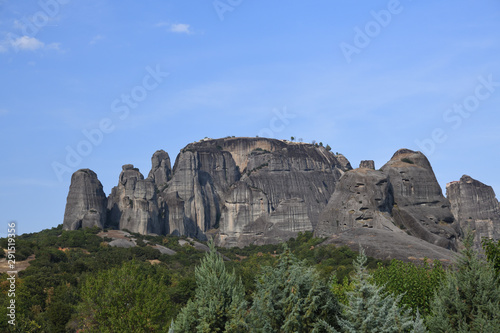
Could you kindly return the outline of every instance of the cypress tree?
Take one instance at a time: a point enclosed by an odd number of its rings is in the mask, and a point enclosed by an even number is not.
[[[268,266],[262,267],[262,274],[256,279],[256,290],[253,297],[253,303],[249,320],[253,332],[322,332],[319,325],[322,320],[331,325],[336,325],[336,319],[340,312],[340,308],[336,299],[327,286],[326,282],[322,281],[314,268],[306,266],[300,262],[286,249],[279,259],[275,267]]]
[[[420,333],[426,331],[423,321],[417,311],[416,319],[411,316],[410,309],[403,310],[399,305],[400,298],[384,292],[383,288],[376,285],[365,267],[367,258],[363,250],[361,250],[359,255],[353,264],[355,270],[355,274],[353,278],[355,285],[355,289],[347,293],[348,305],[342,304],[343,312],[343,317],[339,318],[340,332],[364,332],[368,333],[377,332],[381,333],[410,332]],[[323,322],[323,326],[329,332],[339,332],[332,327]]]
[[[195,274],[197,286],[194,299],[189,301],[179,314],[173,324],[173,332],[247,332],[247,326],[245,322],[244,315],[247,309],[247,304],[244,298],[244,288],[241,282],[234,273],[228,272],[221,257],[217,252],[212,242],[209,243],[210,250],[202,260],[201,264],[195,268]]]
[[[478,256],[478,253],[473,250],[473,234],[469,234],[465,240],[465,247],[458,260],[456,270],[449,272],[442,286],[436,294],[431,304],[431,315],[428,319],[427,324],[431,332],[500,332],[500,293],[499,282],[492,264]]]

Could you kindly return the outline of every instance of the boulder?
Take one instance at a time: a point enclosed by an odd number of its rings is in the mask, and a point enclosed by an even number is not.
[[[75,230],[86,227],[92,227],[96,226],[103,229],[106,222],[106,204],[107,200],[102,185],[98,179],[96,173],[89,169],[82,169],[73,173],[67,199],[63,223],[63,230]]]

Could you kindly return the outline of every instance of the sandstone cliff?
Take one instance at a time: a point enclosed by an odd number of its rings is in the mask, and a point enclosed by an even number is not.
[[[500,239],[500,210],[499,203],[492,188],[478,181],[467,175],[463,175],[459,181],[448,183],[446,187],[447,196],[451,204],[451,209],[454,215],[464,232],[470,231],[475,233],[475,237],[474,242],[477,249],[481,249],[481,239],[484,237],[496,240]]]
[[[82,169],[77,171],[72,175],[70,188],[68,194],[64,217],[63,226],[64,230],[76,230],[81,228],[97,226],[103,228],[106,222],[106,204],[107,200],[102,185],[93,171],[88,169]]]

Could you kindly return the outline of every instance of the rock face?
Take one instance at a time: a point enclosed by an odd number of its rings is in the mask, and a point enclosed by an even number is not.
[[[322,147],[316,147],[311,144],[293,143],[267,139],[240,139],[226,140],[216,143],[223,150],[230,153],[241,173],[240,179],[228,189],[223,198],[217,243],[223,246],[244,246],[250,244],[266,244],[279,242],[290,238],[302,231],[312,231],[317,223],[319,214],[327,203],[339,178],[348,167],[348,162],[342,165],[334,155]]]
[[[377,257],[397,257],[400,252],[408,257],[413,246],[416,254],[431,257],[422,248],[427,244],[436,255],[436,247],[444,250],[434,257],[447,259],[446,249],[455,251],[463,229],[469,227],[476,231],[476,246],[482,236],[500,239],[500,207],[491,188],[467,176],[447,186],[449,200],[444,197],[427,158],[422,153],[404,149],[399,150],[379,171],[371,160],[361,161],[360,168],[353,170],[348,160],[342,154],[333,154],[325,148],[311,144],[263,138],[227,138],[221,139],[206,139],[187,145],[178,155],[172,169],[169,155],[163,150],[156,151],[151,159],[152,166],[147,179],[131,164],[124,165],[117,184],[107,200],[95,173],[87,169],[79,170],[73,175],[63,224],[65,229],[75,229],[91,226],[125,229],[142,234],[164,234],[185,235],[203,240],[212,235],[218,245],[227,247],[254,244],[260,245],[285,241],[303,231],[314,231],[316,236],[327,237],[336,244],[352,245],[354,239],[366,245],[381,247]]]
[[[103,228],[106,222],[106,204],[107,200],[102,185],[98,179],[96,173],[88,169],[82,169],[77,171],[72,175],[70,188],[68,194],[64,217],[63,226],[63,230],[75,230],[86,227],[98,227]]]
[[[457,240],[461,233],[459,226],[450,210],[450,203],[444,196],[428,160],[422,153],[405,149],[401,149],[396,152],[389,162],[384,165],[381,170],[387,174],[393,189],[395,206],[392,211],[395,224],[406,230],[412,235],[433,244],[449,249],[457,250]]]
[[[130,163],[122,167],[122,171],[119,177],[119,181],[118,186],[114,187],[108,199],[108,206],[109,214],[108,225],[111,227],[116,227],[120,229],[127,229],[132,232],[143,234],[160,234],[164,232],[164,227],[160,215],[154,182],[150,179],[145,179],[138,169],[134,168]]]
[[[172,172],[170,159],[168,153],[162,150],[157,150],[153,155],[151,160],[152,164],[152,168],[147,178],[153,180],[157,188],[162,189],[166,187],[168,181],[170,180]]]
[[[362,160],[360,163],[359,168],[365,168],[375,170],[375,164],[373,160]]]
[[[370,165],[362,163],[371,168],[361,168],[347,172],[342,176],[336,189],[320,217],[320,222],[315,231],[316,236],[326,237],[355,228],[386,230],[397,233],[404,232],[433,244],[447,249],[456,250],[457,246],[456,241],[461,234],[460,229],[451,212],[449,202],[443,195],[427,158],[421,153],[405,149],[401,149],[395,153],[389,162],[382,167],[381,171],[372,170]],[[360,235],[365,231],[357,231]]]
[[[394,202],[391,186],[387,175],[382,172],[364,168],[360,168],[345,173],[340,179],[335,191],[331,197],[327,205],[320,215],[319,223],[315,231],[316,236],[325,237],[353,228],[370,228],[381,229],[395,232],[404,233],[401,229],[396,226],[393,221],[391,216]]]
[[[451,209],[464,233],[470,230],[475,233],[474,245],[477,249],[481,249],[481,238],[486,237],[495,240],[500,239],[500,210],[499,203],[492,188],[478,181],[467,175],[463,175],[459,181],[448,183],[446,187],[447,197],[451,204]]]

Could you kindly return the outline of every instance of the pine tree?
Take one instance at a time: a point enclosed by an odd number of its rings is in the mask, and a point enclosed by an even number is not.
[[[499,282],[492,264],[481,258],[473,249],[473,234],[469,234],[465,240],[465,247],[458,260],[456,270],[448,273],[444,282],[431,303],[431,315],[428,319],[427,324],[431,332],[500,332],[500,291]]]
[[[201,264],[195,268],[195,274],[197,287],[194,299],[189,301],[179,314],[173,324],[173,331],[177,333],[184,332],[247,332],[247,327],[244,316],[247,309],[247,304],[244,298],[245,293],[241,280],[237,279],[236,275],[227,271],[221,257],[217,252],[212,242],[209,243],[210,250],[202,260]]]
[[[327,321],[329,325],[336,325],[336,319],[340,312],[340,307],[335,297],[330,291],[326,283],[321,280],[314,268],[306,266],[300,262],[286,249],[279,259],[275,267],[268,266],[262,267],[262,274],[256,279],[256,290],[253,297],[253,304],[249,321],[253,332],[325,332],[319,328],[320,321]]]
[[[409,309],[403,310],[399,305],[400,297],[395,297],[385,294],[383,288],[374,284],[370,275],[365,267],[367,258],[363,250],[361,250],[359,255],[353,265],[355,269],[355,275],[353,279],[355,284],[355,290],[347,293],[348,301],[348,305],[342,304],[343,312],[343,317],[339,318],[340,332],[364,332],[368,333],[377,332],[383,333],[402,332],[425,332],[425,326],[417,311],[416,319],[412,317]],[[324,323],[323,323],[328,332],[339,332]]]

